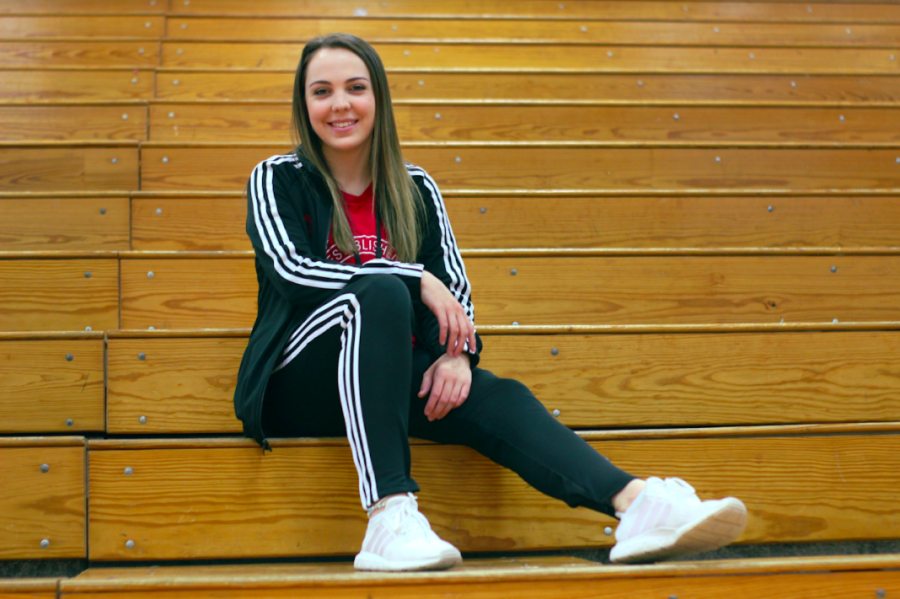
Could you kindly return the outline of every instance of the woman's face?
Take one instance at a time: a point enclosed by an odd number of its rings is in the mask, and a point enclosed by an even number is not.
[[[369,147],[374,124],[376,105],[369,72],[363,60],[352,52],[342,48],[324,48],[317,51],[307,64],[305,98],[311,126],[323,143],[323,151],[350,152]]]

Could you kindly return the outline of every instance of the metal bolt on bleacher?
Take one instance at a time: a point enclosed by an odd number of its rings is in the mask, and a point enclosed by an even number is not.
[[[832,266],[830,270],[831,270],[832,273],[835,273],[837,271],[837,267],[836,266]]]
[[[886,596],[886,592],[882,589],[878,589],[876,592],[876,597],[879,599],[884,599]]]
[[[551,350],[551,354],[555,356],[559,354],[559,352],[558,348],[552,348]]]
[[[139,422],[142,424],[146,424],[147,420],[146,416],[140,416],[139,418]]]
[[[135,545],[134,541],[132,540],[128,540],[125,544],[127,549],[133,549]]]
[[[486,208],[482,207],[480,210],[480,213],[485,214],[486,212]]]
[[[49,540],[47,539],[43,539],[40,543],[41,548],[45,548],[43,549],[49,548],[50,544]]]
[[[66,425],[70,427],[74,425],[74,420],[70,418],[66,420]]]
[[[161,208],[157,208],[155,212],[157,215],[161,215],[162,214],[162,210]]]
[[[138,358],[140,361],[144,361],[146,358],[146,354],[142,352],[138,354]]]
[[[85,278],[91,278],[91,276],[92,276],[90,271],[86,272],[85,273]]]
[[[74,358],[73,354],[67,354],[65,358],[67,362],[68,361],[72,362]]]
[[[111,161],[111,163],[116,164],[117,162],[117,158],[112,158]]]
[[[773,212],[774,208],[774,207],[770,205],[767,209],[769,212]]]
[[[100,212],[101,215],[106,214],[107,210],[108,209],[102,208],[101,207]]]
[[[517,270],[515,269],[511,269],[510,274],[513,276],[517,275]]]
[[[127,476],[131,476],[133,473],[133,468],[131,467],[126,467],[124,470],[124,474]]]
[[[608,536],[612,535],[613,531],[614,530],[610,527],[608,526],[604,528],[604,534]]]
[[[49,472],[49,465],[45,463],[40,466],[40,470],[42,473],[46,473]]]
[[[154,274],[151,270],[147,275],[148,278],[154,278]]]
[[[559,417],[561,413],[559,409],[555,409],[551,412],[553,416],[558,418]]]

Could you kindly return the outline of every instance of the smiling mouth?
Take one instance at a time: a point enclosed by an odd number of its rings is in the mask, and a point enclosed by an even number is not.
[[[359,120],[354,120],[350,121],[346,121],[334,122],[328,123],[332,128],[339,129],[343,129],[348,128],[357,123]]]

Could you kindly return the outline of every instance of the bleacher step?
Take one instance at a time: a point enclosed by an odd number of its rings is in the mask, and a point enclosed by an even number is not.
[[[694,598],[799,596],[810,597],[890,597],[900,590],[900,574],[894,568],[900,567],[900,555],[677,562],[642,566],[608,566],[567,557],[540,557],[467,560],[462,566],[442,572],[398,573],[357,573],[350,563],[314,564],[275,564],[181,567],[91,568],[75,578],[61,581],[61,597],[95,598],[127,596],[181,598],[202,596],[211,598],[262,597],[394,598],[467,597],[508,597],[541,599],[583,597],[690,597]]]

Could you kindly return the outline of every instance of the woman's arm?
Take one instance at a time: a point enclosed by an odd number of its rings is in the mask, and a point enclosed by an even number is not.
[[[456,356],[468,351],[472,368],[477,364],[481,347],[474,325],[474,309],[471,298],[471,288],[459,250],[455,240],[443,200],[436,184],[423,169],[409,165],[409,171],[422,192],[426,218],[424,238],[417,259],[433,277],[423,276],[421,300],[427,308],[418,308],[416,315],[423,342],[435,357],[445,352]],[[436,313],[428,305],[432,295],[443,297],[440,302],[443,312]]]

